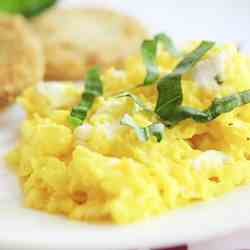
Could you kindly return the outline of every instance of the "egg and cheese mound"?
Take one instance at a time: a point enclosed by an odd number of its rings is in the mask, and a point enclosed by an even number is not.
[[[82,125],[74,129],[70,125],[68,119],[71,109],[80,102],[83,88],[73,84],[48,83],[40,84],[25,91],[20,100],[28,115],[21,127],[21,137],[19,143],[7,156],[7,160],[14,168],[22,183],[26,206],[52,213],[63,214],[73,219],[98,222],[129,223],[196,202],[210,199],[218,196],[250,181],[250,105],[245,105],[206,123],[199,123],[189,119],[181,122],[172,128],[166,128],[161,143],[152,136],[147,142],[140,142],[132,128],[119,124],[124,114],[129,114],[140,126],[146,126],[155,120],[151,114],[138,110],[130,98],[114,98],[113,95],[143,82],[146,72],[142,59],[137,57],[130,57],[126,62],[123,70],[109,69],[101,77],[104,84],[104,96],[97,97],[86,119]],[[215,97],[220,97],[250,88],[250,58],[241,54],[232,43],[213,47],[191,71],[184,75],[182,82],[185,105],[201,109],[207,108]],[[162,75],[171,71],[179,60],[160,48],[157,54],[157,63]],[[150,108],[155,106],[157,95],[156,86],[152,85],[133,90]],[[183,50],[188,52],[199,43],[195,42]],[[221,81],[215,81],[219,74]]]

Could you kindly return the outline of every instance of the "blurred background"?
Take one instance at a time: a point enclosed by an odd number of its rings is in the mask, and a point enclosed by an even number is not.
[[[219,40],[235,41],[240,40],[240,41],[249,39],[250,35],[250,29],[247,27],[250,22],[250,9],[249,0],[210,0],[206,1],[196,0],[152,0],[154,1],[132,0],[121,1],[115,0],[62,0],[58,3],[64,6],[75,5],[86,5],[107,7],[111,7],[137,17],[154,33],[161,31],[162,32],[166,32],[179,41],[190,39],[195,39],[207,38]]]

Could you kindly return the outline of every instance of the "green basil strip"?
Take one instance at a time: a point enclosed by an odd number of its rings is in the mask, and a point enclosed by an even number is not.
[[[125,97],[129,98],[144,111],[152,113],[154,111],[150,109],[149,109],[143,101],[137,96],[129,92],[125,91],[126,92],[122,92],[117,95],[113,96],[115,98],[127,98]]]
[[[173,125],[181,121],[186,119],[191,118],[197,122],[202,122],[200,123],[208,122],[215,119],[216,118],[220,115],[231,111],[236,108],[246,104],[250,104],[250,90],[245,90],[247,91],[244,91],[227,96],[220,98],[216,98],[212,103],[206,110],[202,111],[189,107],[181,106],[176,109],[169,118],[168,121],[170,125]]]
[[[137,136],[141,142],[146,142],[150,137],[151,136],[155,136],[157,140],[157,142],[160,142],[162,139],[165,127],[164,126],[162,123],[153,123],[150,125],[146,127],[141,127],[136,123],[132,117],[127,114],[125,114],[121,120],[121,122],[120,120],[121,125],[125,125],[131,127],[135,132]]]
[[[162,43],[166,51],[168,51],[172,56],[176,57],[180,56],[180,53],[176,47],[173,41],[170,37],[163,33],[160,33],[155,36],[155,40]]]
[[[26,17],[30,17],[38,15],[45,10],[51,7],[55,4],[56,4],[57,0],[7,0],[5,0],[0,1],[0,11],[2,11],[12,13],[21,14],[25,16]]]
[[[200,60],[215,44],[215,42],[209,41],[202,41],[198,47],[186,55],[183,59],[175,68],[173,72],[173,74],[178,75],[182,75],[186,73],[192,69]]]
[[[158,79],[159,75],[159,70],[157,65],[156,64],[157,45],[157,41],[154,39],[152,40],[145,40],[142,45],[141,52],[142,50],[142,57],[147,71],[146,76],[144,80],[144,85],[149,85],[153,83]]]
[[[208,121],[209,119],[209,117],[207,113],[194,108],[183,106],[178,106],[171,114],[171,116],[169,116],[167,121],[166,122],[167,125],[171,126],[175,125],[179,122],[186,119],[191,118],[194,120],[198,121],[199,119],[200,123],[202,121]]]
[[[145,40],[142,45],[141,50],[143,60],[146,67],[146,71],[147,71],[144,81],[143,85],[149,85],[153,84],[156,80],[158,80],[160,73],[158,67],[156,63],[157,49],[159,43],[162,43],[165,49],[172,55],[176,57],[179,55],[179,54],[171,38],[168,36],[162,33],[160,33],[153,38],[155,39],[149,40]]]
[[[157,84],[158,96],[157,103],[155,109],[155,111],[162,119],[167,120],[170,115],[176,108],[178,106],[182,103],[183,97],[183,95],[181,85],[181,76],[176,76],[171,74],[159,80]]]
[[[103,86],[102,82],[100,78],[99,67],[95,67],[91,69],[86,73],[85,85],[85,89],[82,95],[82,97],[79,105],[75,107],[72,108],[71,113],[69,118],[70,124],[74,127],[80,126],[82,124],[86,117],[88,112],[91,108],[93,105],[95,98],[102,95],[103,93]]]
[[[208,109],[204,111],[208,116],[207,120],[201,119],[198,116],[194,119],[199,122],[204,122],[209,121],[214,119],[220,115],[231,111],[236,108],[246,104],[250,103],[250,90],[246,90],[246,91],[239,92],[231,95],[220,98],[215,98],[214,100]]]
[[[182,75],[191,70],[200,59],[205,55],[207,51],[213,47],[215,43],[207,41],[202,41],[200,45],[194,50],[185,56],[181,62],[176,66],[172,73],[168,74],[157,82],[157,86],[158,96],[157,103],[155,108],[155,112],[164,120],[168,120],[177,108],[181,104],[183,100],[183,96],[181,84]]]

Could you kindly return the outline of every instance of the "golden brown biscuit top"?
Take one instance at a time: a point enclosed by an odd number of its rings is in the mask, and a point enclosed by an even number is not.
[[[82,79],[83,75],[87,68],[95,64],[99,64],[103,66],[110,66],[110,64],[117,64],[124,58],[138,50],[141,42],[146,35],[146,32],[142,25],[135,19],[121,14],[111,10],[89,8],[81,9],[53,9],[36,18],[33,18],[33,23],[34,29],[42,39],[47,59],[47,64],[46,75],[48,79],[59,80],[57,79],[69,80]]]
[[[26,20],[21,16],[4,14],[0,14],[0,107],[7,104],[13,99],[26,87],[36,83],[43,79],[44,71],[44,59],[40,42],[30,28]]]

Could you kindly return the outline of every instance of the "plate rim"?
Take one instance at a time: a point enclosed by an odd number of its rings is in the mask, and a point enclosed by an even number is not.
[[[149,219],[143,222],[127,225],[101,225],[89,224],[81,222],[73,222],[68,220],[61,216],[55,215],[52,216],[42,212],[34,211],[30,209],[20,208],[19,210],[25,213],[25,219],[31,217],[39,215],[38,224],[34,224],[38,227],[34,231],[22,232],[4,231],[0,232],[0,245],[12,248],[20,247],[29,249],[34,248],[58,249],[56,248],[67,249],[123,249],[168,247],[176,245],[195,243],[210,239],[214,237],[224,236],[240,229],[249,228],[250,222],[250,199],[241,199],[250,193],[250,185],[248,185],[211,201],[198,203],[187,207],[178,209],[161,216]],[[51,224],[59,222],[66,226],[77,227],[69,235],[67,231],[63,232],[68,235],[70,240],[64,236],[59,240],[55,240],[58,236],[58,231],[51,235],[51,230],[48,235],[44,232],[37,236],[39,226],[43,220],[49,218]],[[190,223],[190,212],[197,215],[189,231],[187,226],[183,225],[183,231],[177,230],[180,226],[180,219]],[[231,218],[234,223],[224,223],[238,210],[238,213],[235,219]],[[98,233],[93,231],[89,232],[86,239],[86,230],[96,227],[98,227]],[[164,229],[169,231],[169,225],[166,223],[170,220],[170,226],[174,224],[173,232],[164,232]],[[214,221],[211,221],[209,214],[215,214]],[[237,208],[236,200],[240,201],[241,209]],[[151,228],[158,229],[157,234],[152,232]],[[199,229],[204,225],[208,225],[207,229],[203,227],[203,231]],[[146,227],[146,231],[138,230]],[[179,235],[173,238],[174,233]],[[9,225],[4,224],[6,228]],[[104,232],[110,229],[110,232]],[[0,220],[3,219],[1,214]],[[217,224],[213,224],[216,220]],[[95,240],[97,236],[99,240]]]

